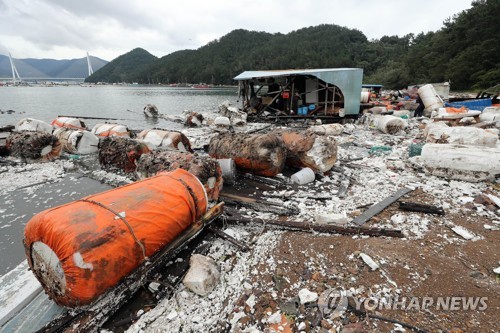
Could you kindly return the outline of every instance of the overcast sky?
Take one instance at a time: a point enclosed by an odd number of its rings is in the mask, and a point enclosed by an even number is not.
[[[377,39],[385,35],[400,35],[440,30],[444,20],[471,7],[471,0],[278,0],[175,0],[4,0],[0,0],[0,54],[11,52],[14,58],[41,58],[64,59],[83,58],[88,53],[109,61],[137,47],[141,47],[158,57],[183,49],[195,49],[238,28],[274,33],[278,32],[285,33],[305,27],[323,24],[335,24],[360,30],[370,39]]]

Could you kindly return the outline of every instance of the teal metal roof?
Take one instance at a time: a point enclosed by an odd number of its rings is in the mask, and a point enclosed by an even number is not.
[[[346,114],[359,114],[362,79],[363,77],[363,69],[357,68],[325,68],[323,69],[300,69],[278,70],[250,71],[245,71],[234,78],[234,80],[240,81],[263,78],[289,76],[296,75],[307,75],[316,77],[326,83],[337,86],[342,92],[344,96],[344,109]]]

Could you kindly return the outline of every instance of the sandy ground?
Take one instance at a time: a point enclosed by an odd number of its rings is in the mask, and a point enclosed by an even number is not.
[[[136,313],[140,318],[128,328],[129,332],[409,332],[408,324],[427,332],[498,332],[499,296],[499,276],[492,271],[500,265],[499,241],[500,207],[484,199],[484,193],[500,197],[499,182],[474,183],[435,177],[423,172],[417,163],[408,159],[408,145],[423,138],[419,120],[411,119],[407,128],[396,135],[388,135],[362,125],[346,125],[344,133],[334,138],[338,144],[338,162],[331,172],[312,183],[300,186],[288,183],[291,169],[276,178],[284,182],[283,187],[243,181],[226,190],[299,210],[290,220],[314,223],[318,214],[343,214],[349,220],[404,187],[414,190],[399,200],[435,205],[444,209],[445,216],[400,211],[397,201],[366,223],[365,227],[376,227],[402,230],[404,238],[357,236],[291,231],[263,224],[263,220],[280,218],[274,214],[257,212],[247,208],[227,207],[232,214],[256,221],[243,225],[229,224],[222,226],[229,234],[250,246],[251,250],[244,252],[220,238],[210,242],[208,252],[221,269],[220,281],[208,296],[196,295],[180,283],[171,297],[160,300],[156,306],[148,306]],[[60,177],[72,164],[45,163],[37,173],[43,181]],[[200,130],[185,131],[195,148],[206,144],[209,137]],[[117,182],[128,182],[127,178],[94,169],[92,177],[104,180],[111,178]],[[3,167],[0,179],[5,193],[9,191],[9,182],[4,175],[10,173],[10,167]],[[370,147],[390,146],[388,153],[370,154]],[[348,179],[349,185],[345,198],[338,198],[338,190]],[[393,309],[377,305],[395,299],[399,302]],[[477,305],[464,310],[468,296]],[[401,322],[393,323],[373,317],[383,317]],[[456,227],[462,227],[466,234],[458,235]],[[39,181],[36,177],[27,183]]]

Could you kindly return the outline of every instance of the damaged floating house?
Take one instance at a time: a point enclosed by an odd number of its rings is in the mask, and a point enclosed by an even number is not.
[[[245,71],[234,78],[239,83],[239,98],[242,102],[242,109],[256,120],[262,119],[299,118],[313,117],[326,122],[338,122],[347,117],[356,118],[360,111],[360,99],[362,84],[363,70],[359,68],[329,68],[325,69],[303,69],[256,71]]]

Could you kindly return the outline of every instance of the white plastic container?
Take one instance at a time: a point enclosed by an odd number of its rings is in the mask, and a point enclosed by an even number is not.
[[[444,103],[440,96],[437,93],[431,83],[423,86],[418,89],[418,93],[424,104],[425,108],[426,111],[431,112],[440,108],[444,107]]]
[[[30,131],[45,132],[51,134],[53,130],[53,127],[49,124],[40,120],[35,119],[31,118],[24,118],[17,123],[16,127],[16,131]]]
[[[297,184],[301,185],[309,183],[315,180],[315,175],[314,171],[310,168],[306,167],[297,172],[291,176],[291,181]]]
[[[361,94],[361,103],[368,103],[370,99],[370,94],[372,94],[368,91],[362,91]]]
[[[235,163],[233,159],[219,159],[217,160],[220,166],[222,171],[222,175],[224,182],[224,184],[230,184],[228,185],[234,184],[236,176],[236,167]]]

